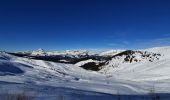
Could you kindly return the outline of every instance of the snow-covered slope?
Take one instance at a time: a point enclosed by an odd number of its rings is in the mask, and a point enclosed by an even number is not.
[[[99,72],[106,74],[106,75],[110,75],[117,78],[118,79],[135,81],[144,82],[153,82],[153,84],[155,84],[159,87],[160,85],[164,83],[165,84],[164,86],[168,88],[166,89],[162,87],[162,90],[168,90],[169,87],[167,86],[167,82],[170,78],[170,73],[169,75],[170,69],[170,47],[156,47],[158,48],[154,48],[146,49],[141,52],[136,52],[132,54],[129,58],[133,57],[132,61],[130,63],[128,59],[128,62],[124,60],[127,56],[123,55],[119,56],[117,56],[107,63],[109,64],[105,66],[103,66],[103,69]]]
[[[108,50],[110,51],[105,51],[99,54],[99,55],[104,56],[112,56],[121,52],[126,51],[124,50]]]
[[[100,73],[85,70],[79,67],[75,66],[71,64],[64,64],[51,62],[39,60],[27,59],[29,58],[16,57],[3,52],[4,53],[0,53],[0,82],[5,82],[25,84],[33,85],[37,85],[44,86],[42,85],[48,86],[73,88],[81,90],[96,91],[100,92],[104,92],[109,93],[107,90],[103,90],[103,85],[105,88],[104,84],[106,84],[104,77],[106,76],[100,74]],[[91,87],[93,88],[86,88],[87,86]],[[9,69],[12,68],[13,70]],[[96,84],[95,85],[95,86],[92,85]],[[5,67],[5,71],[4,69]]]
[[[96,63],[100,62],[95,60],[89,59],[87,60],[81,61],[75,64],[75,66],[81,66],[90,62],[94,62]]]
[[[170,57],[170,46],[165,46],[163,47],[156,47],[147,49],[143,49],[146,51],[155,53],[159,53],[163,55],[162,58],[165,59],[169,59]]]
[[[29,84],[29,86],[35,86],[33,85],[44,86],[61,87],[72,88],[82,90],[94,91],[99,92],[113,94],[119,93],[122,94],[144,94],[150,92],[150,91],[154,85],[155,92],[162,93],[170,93],[170,85],[169,87],[170,79],[170,47],[159,47],[155,48],[152,48],[139,51],[125,51],[117,54],[113,56],[111,60],[107,61],[100,71],[94,71],[86,70],[78,66],[85,64],[89,62],[93,62],[98,63],[98,61],[92,60],[87,60],[79,62],[75,65],[71,64],[64,64],[51,62],[40,60],[36,60],[25,58],[13,56],[8,54],[4,52],[0,52],[0,82],[8,82],[12,84],[15,83],[25,84]]]
[[[111,60],[107,62],[108,63],[104,66],[103,67],[101,71],[102,72],[106,73],[114,70],[110,70],[112,69],[121,68],[121,66],[124,66],[129,65],[127,66],[134,64],[138,64],[146,62],[153,62],[153,63],[161,58],[161,56],[163,56],[163,54],[161,55],[160,53],[154,53],[146,51],[137,51],[127,50],[113,56]]]

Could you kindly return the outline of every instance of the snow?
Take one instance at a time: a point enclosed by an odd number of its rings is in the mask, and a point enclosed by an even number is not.
[[[153,53],[160,53],[159,59],[155,59],[151,62],[146,58],[142,58],[141,53],[136,53],[132,55],[136,58],[142,61],[137,62],[133,61],[132,63],[124,62],[125,56],[117,57],[110,60],[108,65],[103,66],[103,67],[99,72],[86,70],[78,66],[82,65],[89,62],[98,62],[91,59],[79,62],[75,65],[71,64],[64,64],[45,61],[40,60],[36,60],[25,58],[13,56],[8,54],[4,52],[0,52],[0,83],[5,82],[10,83],[13,88],[19,84],[27,84],[31,87],[37,86],[40,87],[48,86],[56,88],[65,88],[74,89],[82,91],[88,91],[100,93],[115,94],[119,93],[120,94],[128,94],[132,95],[139,94],[148,94],[152,87],[154,86],[156,93],[170,93],[170,85],[169,87],[170,79],[170,47],[159,47],[155,48],[151,48],[142,50],[142,51],[147,51],[152,56]],[[2,83],[0,88],[5,87],[6,83]],[[10,87],[5,89],[10,90]],[[38,50],[41,52],[43,50]]]
[[[84,50],[73,50],[59,51],[47,51],[41,48],[36,50],[31,51],[27,51],[21,52],[22,51],[18,52],[14,52],[16,53],[23,54],[30,54],[30,56],[54,56],[59,55],[73,57],[77,57],[81,56],[92,55],[88,52],[90,51]]]
[[[169,59],[170,57],[170,46],[166,46],[162,47],[157,47],[146,49],[144,50],[147,51],[157,53],[159,53],[163,55],[163,59]]]
[[[71,56],[75,56],[75,57],[88,55],[88,51],[86,50],[68,50],[61,52],[54,51],[56,52],[54,52],[46,51],[42,49],[39,49],[34,51],[30,54],[35,56],[38,55],[44,56],[42,55],[46,56],[45,55],[51,56],[49,55],[61,55],[66,56],[64,55]]]
[[[39,56],[47,55],[46,51],[40,48],[40,49],[33,51],[32,51],[31,55],[34,56],[38,55]]]
[[[82,61],[81,61],[75,64],[75,66],[81,66],[87,63],[92,62],[99,63],[99,61],[90,59]]]
[[[111,56],[119,53],[123,51],[126,51],[124,50],[107,50],[109,51],[105,51],[99,54],[99,55],[104,56]]]

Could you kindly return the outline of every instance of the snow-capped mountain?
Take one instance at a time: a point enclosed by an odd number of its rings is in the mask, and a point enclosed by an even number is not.
[[[152,48],[140,50],[126,50],[108,57],[104,56],[93,55],[89,56],[85,59],[77,55],[87,55],[87,53],[79,53],[79,51],[73,52],[68,51],[67,53],[71,54],[71,55],[75,54],[76,56],[77,62],[73,64],[69,63],[59,63],[54,61],[42,60],[34,58],[24,57],[14,55],[10,53],[0,52],[0,83],[1,87],[0,88],[5,90],[10,91],[12,87],[16,89],[20,89],[17,84],[26,84],[31,87],[38,86],[64,87],[74,89],[91,91],[100,92],[104,93],[115,94],[119,91],[120,94],[148,94],[153,85],[155,93],[170,93],[170,88],[169,84],[170,80],[170,47],[158,47],[156,48]],[[42,50],[34,51],[35,56],[43,54],[44,55],[49,54]],[[5,88],[7,83],[11,86],[10,88]]]
[[[66,50],[64,53],[68,55],[71,55],[79,57],[80,56],[84,56],[89,55],[89,52],[86,50]]]
[[[79,57],[83,56],[90,55],[89,51],[85,50],[71,50],[61,51],[63,52],[59,51],[61,52],[57,51],[47,51],[43,49],[41,49],[41,48],[36,50],[30,51],[18,52],[14,52],[17,54],[21,54],[31,56],[55,56],[59,55],[71,57]]]
[[[31,56],[44,56],[49,55],[47,54],[49,53],[44,50],[40,48],[41,49],[36,50],[31,52]]]

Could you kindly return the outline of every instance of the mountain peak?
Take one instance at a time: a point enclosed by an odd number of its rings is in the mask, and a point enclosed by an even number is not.
[[[41,48],[38,49],[32,52],[32,55],[46,55],[46,51]]]
[[[35,51],[46,51],[44,49],[40,48]]]

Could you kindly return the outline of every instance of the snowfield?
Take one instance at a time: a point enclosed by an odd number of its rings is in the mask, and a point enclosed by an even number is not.
[[[99,62],[91,59],[79,62],[75,64],[68,64],[52,62],[40,60],[30,59],[29,58],[17,57],[4,52],[0,52],[0,93],[7,93],[13,91],[19,91],[23,90],[23,88],[38,92],[39,92],[39,100],[49,100],[49,96],[54,99],[53,97],[54,91],[60,91],[54,93],[63,93],[62,95],[68,94],[65,99],[76,100],[75,98],[79,95],[75,93],[79,90],[80,95],[84,94],[85,95],[89,94],[82,100],[89,100],[95,95],[94,99],[108,100],[112,100],[113,96],[118,94],[123,95],[144,95],[150,93],[151,90],[154,90],[155,93],[170,93],[170,47],[159,47],[140,50],[144,51],[142,52],[136,52],[129,56],[133,58],[131,62],[125,62],[124,59],[128,56],[122,55],[124,56],[117,56],[108,61],[107,60],[107,65],[102,66],[101,71],[94,71],[86,70],[80,67],[79,66],[89,62]],[[149,54],[148,57],[144,57],[143,52],[150,53]],[[76,96],[71,97],[71,92],[74,92]],[[41,50],[37,53],[41,53],[46,54]],[[46,94],[46,96],[42,99],[41,97]],[[75,52],[79,55],[78,51]],[[102,53],[103,56],[106,53]],[[67,92],[63,91],[67,89]],[[33,54],[36,55],[35,51]]]

